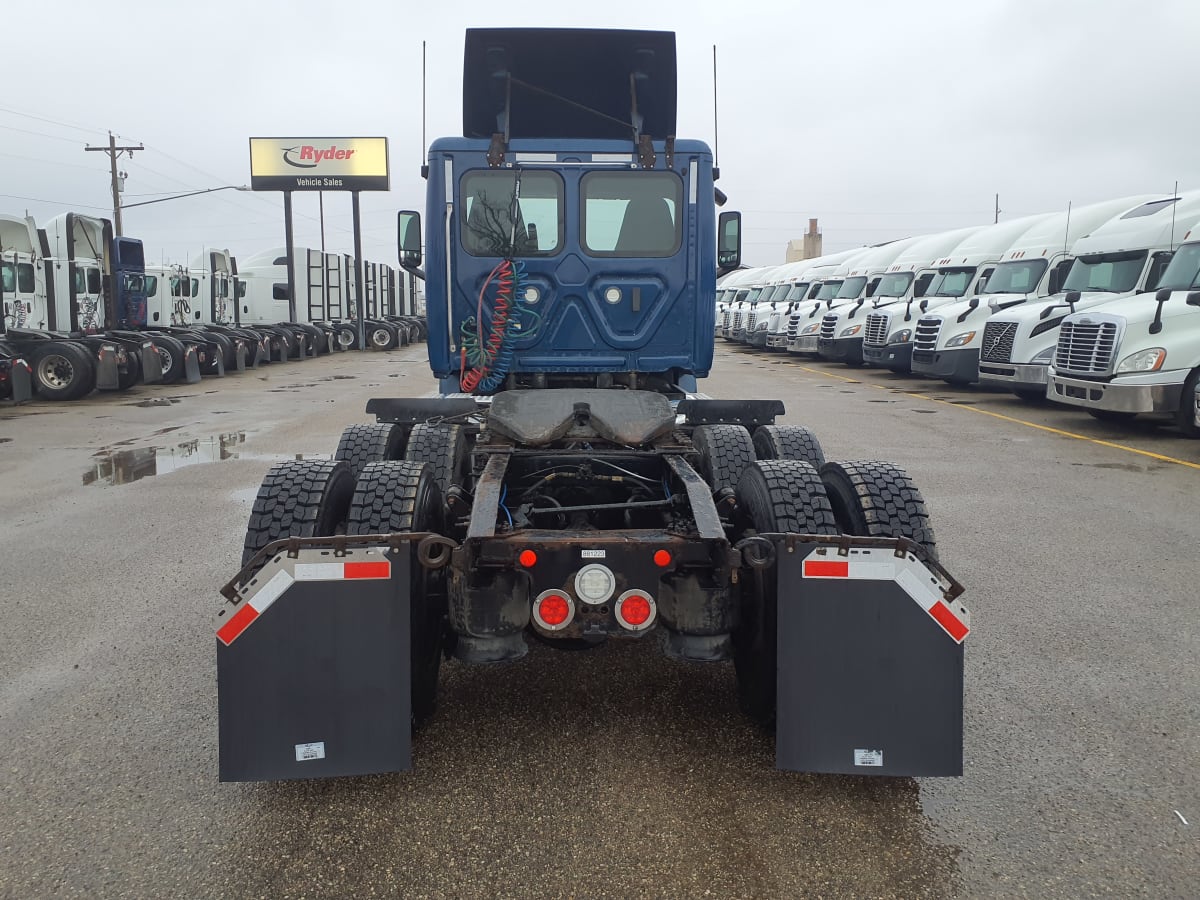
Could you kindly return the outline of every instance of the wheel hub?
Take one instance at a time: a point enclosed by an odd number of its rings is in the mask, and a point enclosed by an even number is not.
[[[40,381],[50,387],[59,389],[67,387],[75,378],[75,369],[70,360],[59,354],[46,355],[38,364],[38,377]]]

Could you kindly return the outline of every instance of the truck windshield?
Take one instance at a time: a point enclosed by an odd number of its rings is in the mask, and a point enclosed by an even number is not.
[[[748,302],[752,304],[757,303],[758,300],[762,293],[763,289],[762,287],[756,287],[751,289],[748,298]]]
[[[466,173],[461,182],[461,241],[468,253],[477,256],[503,257],[507,256],[522,257],[551,255],[559,249],[562,239],[563,181],[556,173],[519,170],[479,170]],[[519,176],[519,200],[513,202]]]
[[[803,300],[810,286],[810,282],[801,282],[791,286],[785,298],[787,300],[791,302]]]
[[[988,294],[1006,293],[1011,294],[1027,294],[1035,291],[1048,265],[1047,261],[1042,259],[1011,261],[999,264],[987,281],[986,290]]]
[[[815,299],[820,301],[833,299],[837,294],[842,284],[841,280],[835,281],[827,281],[821,284],[820,289]]]
[[[900,297],[906,294],[914,276],[912,272],[901,272],[899,273],[890,273],[883,276],[875,293],[875,297]]]
[[[926,292],[925,296],[961,297],[966,291],[976,271],[975,267],[967,268],[945,269],[940,270]]]
[[[867,276],[857,276],[855,277],[847,278],[842,284],[836,296],[836,299],[854,299],[858,297],[867,283]]]
[[[1127,293],[1134,290],[1147,258],[1147,251],[1134,252],[1090,255],[1075,260],[1064,284],[1062,290],[1067,291]]]
[[[1180,247],[1173,257],[1157,287],[1173,291],[1186,290],[1200,286],[1200,243],[1191,243]]]
[[[590,255],[659,258],[673,256],[680,247],[682,230],[679,212],[682,206],[683,182],[671,172],[593,172],[585,175],[581,182],[583,211],[582,240],[585,249]]]

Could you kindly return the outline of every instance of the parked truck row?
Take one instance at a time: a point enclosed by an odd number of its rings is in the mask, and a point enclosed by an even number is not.
[[[357,319],[355,261],[352,256],[297,247],[292,258],[295,299],[290,295],[287,251],[273,250],[251,257],[242,269],[228,250],[206,250],[186,264],[147,265],[141,240],[114,234],[109,220],[65,212],[39,226],[31,217],[0,216],[0,399],[27,400],[34,394],[49,400],[75,400],[96,391],[124,390],[138,383],[192,382],[266,364],[350,349],[392,349],[425,338],[423,307],[413,275],[388,265],[363,261],[364,318]]]
[[[779,266],[735,270],[718,284],[716,331],[726,340],[777,351],[937,378],[956,386],[1002,387],[1029,402],[1051,401],[1083,408],[1099,420],[1116,421],[1146,416],[1177,425],[1187,436],[1200,436],[1196,399],[1200,384],[1200,191],[1171,196],[1135,196],[987,225],[910,238]]]

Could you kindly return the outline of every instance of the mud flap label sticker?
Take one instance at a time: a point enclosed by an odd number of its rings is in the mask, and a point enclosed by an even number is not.
[[[854,749],[854,766],[883,767],[883,750],[861,749]]]
[[[325,745],[323,741],[321,742],[304,743],[295,745],[296,761],[300,762],[323,759],[325,758]],[[866,752],[864,751],[855,751],[858,752]]]

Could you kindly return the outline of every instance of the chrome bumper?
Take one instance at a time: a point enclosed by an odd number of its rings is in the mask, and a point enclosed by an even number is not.
[[[794,353],[816,354],[818,350],[819,333],[810,335],[799,336],[788,344],[788,351]]]
[[[1123,376],[1120,381],[1100,382],[1072,378],[1051,373],[1047,397],[1054,401],[1074,406],[1119,412],[1140,413],[1174,413],[1179,409],[1182,391],[1182,377],[1187,373],[1171,372],[1137,376]],[[1166,381],[1173,377],[1180,377],[1180,381]]]
[[[766,347],[774,349],[786,349],[788,346],[788,337],[786,333],[768,334],[766,343]]]
[[[980,362],[979,367],[979,381],[983,384],[994,384],[1016,389],[1029,388],[1046,388],[1049,378],[1049,365],[1036,364],[1002,364]]]

